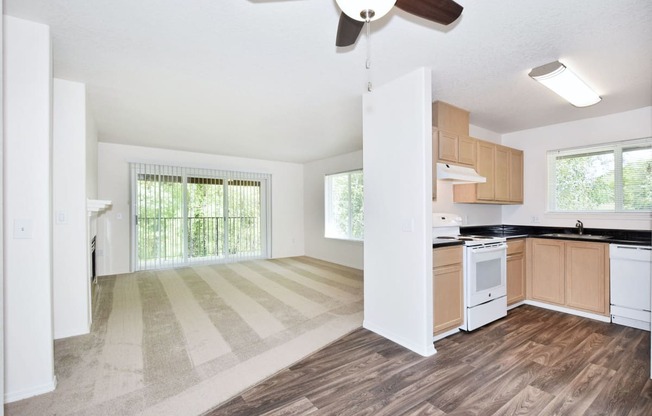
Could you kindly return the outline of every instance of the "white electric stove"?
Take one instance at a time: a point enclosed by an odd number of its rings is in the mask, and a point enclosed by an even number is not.
[[[503,317],[507,316],[506,289],[506,252],[507,246],[505,237],[489,236],[460,235],[461,217],[455,214],[439,213],[433,213],[433,225],[432,234],[434,243],[444,240],[458,240],[464,242],[464,266],[465,321],[461,329],[471,331]]]

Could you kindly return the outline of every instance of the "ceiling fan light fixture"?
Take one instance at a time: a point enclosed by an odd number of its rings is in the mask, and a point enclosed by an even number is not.
[[[364,22],[369,21],[374,21],[382,17],[388,13],[395,4],[397,0],[336,0],[336,2],[343,13],[355,20]]]
[[[557,61],[534,68],[530,71],[529,76],[542,84],[569,102],[576,107],[585,107],[593,105],[601,101],[601,97],[595,92],[580,78],[563,64]]]

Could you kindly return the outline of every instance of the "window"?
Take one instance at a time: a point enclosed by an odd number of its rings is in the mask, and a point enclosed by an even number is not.
[[[267,218],[267,185],[271,175],[131,163],[133,213],[132,232],[132,270],[161,269],[189,264],[227,262],[247,259],[268,257],[269,252]]]
[[[363,175],[362,170],[358,170],[325,176],[325,236],[329,238],[335,238],[353,240],[363,240],[363,229],[364,225],[363,218]]]
[[[652,137],[582,148],[548,151],[548,194],[549,212],[609,212],[624,213],[652,211]]]

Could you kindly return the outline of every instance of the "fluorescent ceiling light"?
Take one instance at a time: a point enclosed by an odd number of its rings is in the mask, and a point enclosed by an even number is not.
[[[532,69],[528,75],[577,107],[586,107],[598,103],[602,98],[596,93],[582,80],[562,63],[557,61]]]
[[[396,0],[336,0],[336,2],[343,13],[355,20],[365,22],[377,20],[389,12],[396,2]]]

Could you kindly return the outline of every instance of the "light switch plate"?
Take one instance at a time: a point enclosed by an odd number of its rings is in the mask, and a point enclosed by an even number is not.
[[[401,227],[403,232],[413,232],[414,230],[414,218],[407,218],[402,220],[402,225]]]
[[[32,219],[14,219],[14,226],[13,235],[14,239],[32,239]]]
[[[57,211],[55,214],[55,223],[60,225],[65,224],[67,224],[67,217],[66,212],[62,211]]]

